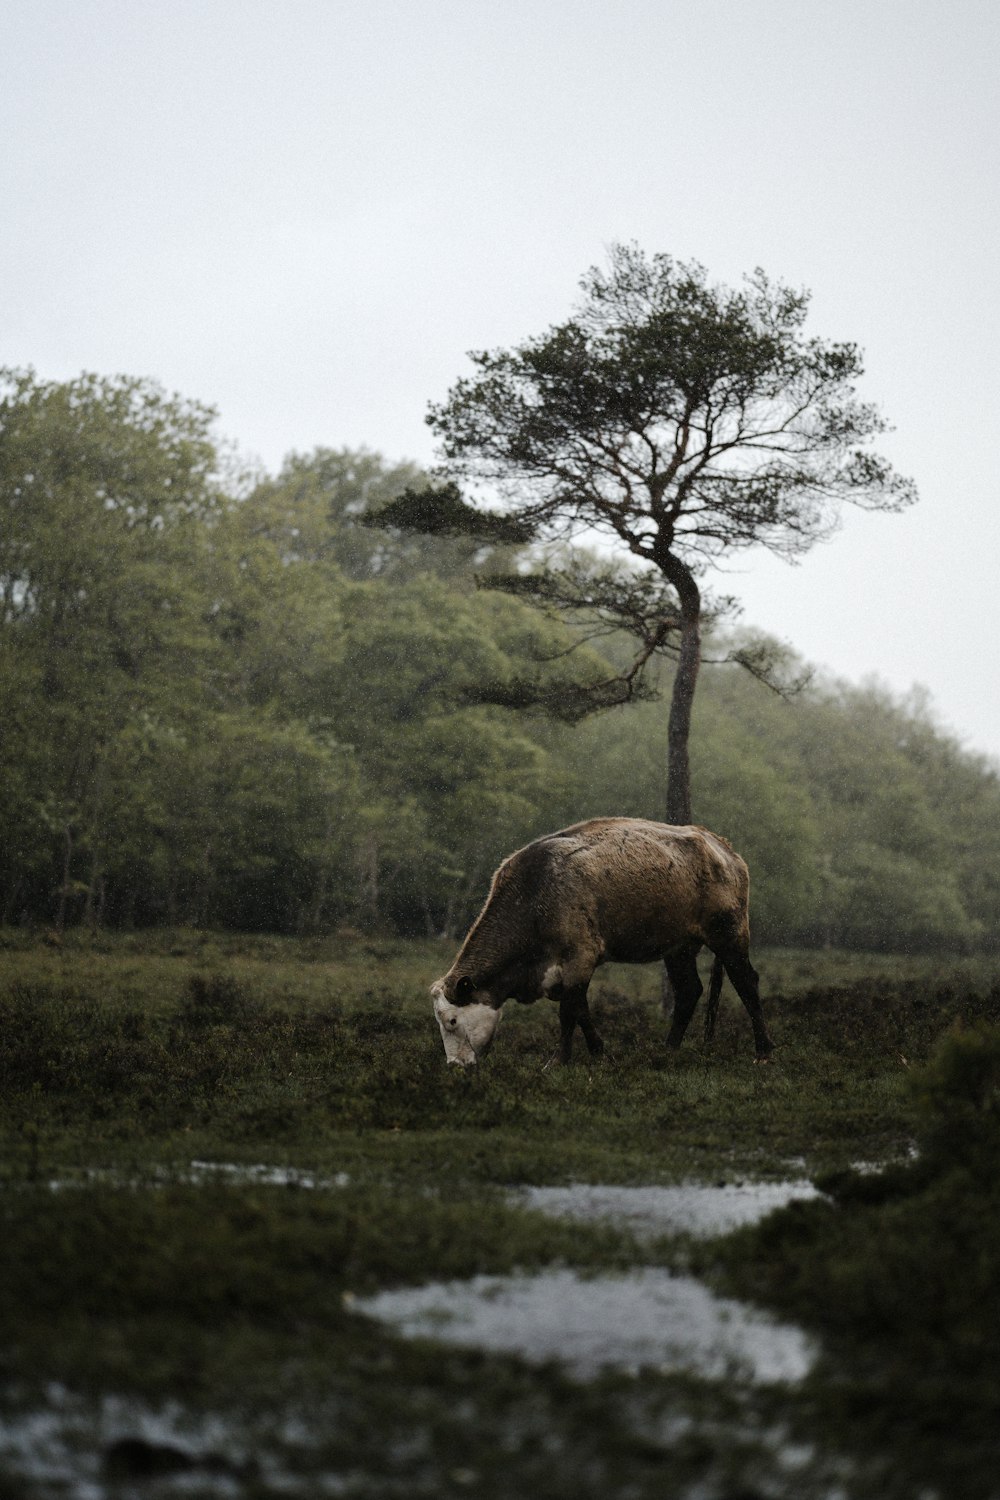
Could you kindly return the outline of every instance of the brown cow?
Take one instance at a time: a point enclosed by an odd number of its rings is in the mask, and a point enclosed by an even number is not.
[[[709,991],[706,1036],[711,1036],[725,969],[751,1017],[758,1063],[770,1059],[773,1045],[765,1025],[758,990],[758,976],[749,960],[748,869],[726,840],[702,827],[669,825],[620,817],[591,819],[537,840],[509,856],[495,872],[488,898],[450,970],[432,986],[433,1003],[449,1061],[470,1065],[489,1050],[506,999],[529,1003],[543,996],[560,1002],[560,1061],[569,1063],[574,1030],[578,1024],[592,1055],[604,1048],[590,1015],[586,993],[595,968],[606,962],[643,963],[663,959],[676,997],[667,1045],[679,1047],[703,988],[695,960],[703,944],[716,954]]]

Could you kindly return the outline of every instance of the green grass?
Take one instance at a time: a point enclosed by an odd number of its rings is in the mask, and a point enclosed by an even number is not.
[[[507,1007],[492,1056],[472,1076],[447,1069],[427,998],[428,982],[448,963],[440,945],[353,942],[297,944],[284,940],[164,934],[145,941],[68,939],[61,949],[7,947],[5,991],[0,991],[0,1139],[7,1176],[142,1159],[163,1161],[209,1155],[416,1174],[432,1185],[461,1140],[462,1173],[469,1181],[669,1180],[681,1175],[780,1170],[784,1158],[801,1159],[814,1169],[903,1150],[913,1128],[904,1075],[954,1019],[983,1009],[962,970],[946,990],[929,963],[923,979],[900,981],[880,959],[870,979],[856,979],[860,961],[847,965],[850,982],[830,987],[834,956],[764,955],[773,973],[813,971],[811,985],[766,1001],[779,1052],[774,1066],[754,1067],[748,1021],[732,994],[724,1004],[716,1042],[705,1050],[697,1018],[680,1053],[667,1051],[655,970],[609,969],[595,986],[594,1008],[609,1050],[598,1067],[581,1054],[571,1070],[544,1069],[556,1042],[553,1006]]]
[[[755,1067],[748,1019],[730,994],[712,1048],[701,1043],[699,1014],[680,1053],[667,1052],[656,970],[609,969],[595,986],[594,1006],[609,1049],[604,1060],[546,1069],[558,1029],[552,1006],[508,1007],[491,1058],[470,1074],[447,1068],[426,992],[453,954],[445,945],[342,938],[307,942],[178,932],[112,939],[70,934],[59,947],[0,934],[0,1366],[7,1414],[44,1405],[55,1381],[92,1406],[115,1394],[222,1416],[304,1488],[335,1472],[359,1494],[557,1495],[767,1492],[773,1481],[777,1429],[852,1460],[848,1495],[908,1496],[926,1479],[950,1494],[987,1494],[998,1455],[982,1435],[995,1388],[997,1195],[992,1180],[997,1065],[989,1047],[1000,999],[987,963],[773,952],[757,956],[777,1061]],[[819,1328],[830,1364],[798,1393],[757,1393],[663,1375],[576,1385],[556,1369],[397,1341],[349,1313],[349,1296],[389,1285],[564,1263],[591,1269],[694,1256],[705,1274]],[[503,1188],[535,1182],[716,1180],[819,1173],[840,1199],[785,1213],[763,1228],[704,1249],[664,1240],[651,1252],[615,1230],[554,1223],[511,1205]],[[288,1164],[340,1183],[312,1190],[189,1177],[191,1161]],[[271,1493],[266,1468],[241,1460],[235,1478],[246,1495]],[[796,1495],[825,1494],[833,1481],[818,1458],[797,1479]],[[890,1178],[857,1178],[847,1170],[856,1160],[902,1162]],[[293,1415],[311,1434],[305,1446],[282,1435]],[[921,1170],[904,1164],[914,1139],[922,1141]]]

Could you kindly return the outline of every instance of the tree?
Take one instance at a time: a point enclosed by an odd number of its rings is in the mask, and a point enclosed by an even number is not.
[[[308,454],[290,453],[276,478],[262,480],[251,497],[258,524],[289,560],[336,564],[344,578],[356,581],[385,580],[404,582],[428,573],[446,577],[470,592],[474,586],[474,567],[483,563],[485,554],[481,540],[464,536],[437,538],[415,533],[377,534],[370,525],[371,518],[403,492],[419,494],[429,480],[415,463],[388,463],[379,453],[366,449],[333,449],[321,447]]]
[[[43,383],[31,371],[1,370],[0,375],[0,712],[6,731],[0,738],[0,788],[5,824],[15,832],[19,857],[5,872],[4,910],[38,903],[38,883],[50,877],[38,852],[48,846],[58,869],[52,913],[60,927],[78,896],[89,915],[101,905],[110,811],[122,797],[112,770],[120,761],[119,737],[127,727],[159,713],[170,682],[178,694],[189,695],[209,639],[205,598],[195,584],[213,523],[222,509],[210,409],[168,395],[150,381],[85,375],[65,383]]]
[[[677,660],[668,714],[667,821],[691,821],[688,739],[700,662],[704,571],[728,555],[756,545],[793,559],[834,528],[841,502],[896,511],[916,499],[914,487],[868,446],[887,427],[876,408],[856,397],[855,382],[864,371],[858,347],[805,336],[809,294],[782,286],[757,269],[738,291],[711,284],[703,267],[621,245],[612,248],[608,271],[592,268],[581,281],[583,296],[573,317],[511,350],[473,352],[474,376],[458,380],[442,404],[431,406],[427,420],[440,440],[448,483],[435,492],[406,496],[382,512],[384,522],[468,534],[500,518],[489,508],[499,500],[505,521],[538,542],[607,538],[648,577],[634,685],[650,655],[672,648]],[[617,568],[605,575],[604,617],[628,628],[634,573]],[[547,575],[520,586],[574,609],[582,598],[572,579]],[[455,479],[471,485],[471,503],[456,496]]]
[[[324,705],[337,734],[355,753],[366,834],[358,848],[359,898],[355,917],[364,926],[380,926],[388,917],[403,929],[453,932],[468,916],[493,867],[512,845],[536,834],[544,796],[560,773],[523,727],[490,705],[527,680],[537,658],[565,653],[567,635],[515,600],[456,589],[449,581],[428,574],[403,582],[377,580],[349,585],[343,596],[344,661]],[[595,663],[584,654],[565,657],[563,669],[593,674]]]

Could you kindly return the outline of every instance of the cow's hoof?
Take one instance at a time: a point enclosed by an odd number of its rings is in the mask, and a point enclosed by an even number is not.
[[[754,1058],[754,1064],[771,1064],[773,1061],[773,1057],[770,1053],[763,1055],[759,1055]]]

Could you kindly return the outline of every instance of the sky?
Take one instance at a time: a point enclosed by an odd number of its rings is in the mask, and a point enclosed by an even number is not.
[[[875,676],[897,695],[925,687],[940,723],[970,749],[1000,760],[1000,645],[996,581],[1000,536],[995,430],[1000,414],[1000,6],[993,0],[155,0],[0,0],[0,361],[58,381],[87,370],[145,376],[217,408],[219,433],[273,472],[289,452],[346,445],[431,464],[436,455],[424,414],[469,369],[468,350],[515,345],[570,314],[581,275],[619,241],[704,264],[713,280],[733,285],[755,268],[812,294],[809,331],[862,346],[867,364],[860,394],[878,403],[894,429],[878,446],[919,487],[920,504],[900,516],[846,511],[840,531],[794,567],[755,550],[735,559],[717,585],[743,602],[745,622],[779,636],[821,669],[856,682]]]

